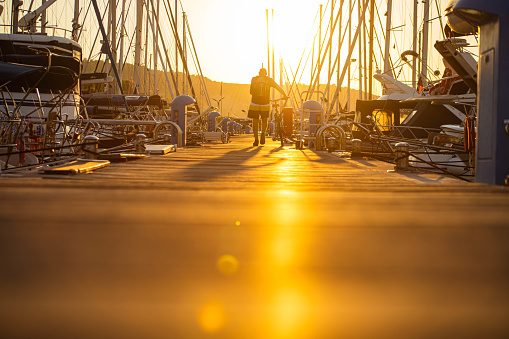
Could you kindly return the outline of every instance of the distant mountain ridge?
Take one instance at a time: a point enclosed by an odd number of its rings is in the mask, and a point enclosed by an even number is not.
[[[216,107],[219,112],[224,116],[237,117],[247,117],[247,113],[251,99],[250,90],[250,83],[251,79],[246,79],[247,84],[229,83],[223,83],[204,77],[204,87],[198,76],[191,75],[191,80],[193,84],[197,100],[200,106],[201,110],[207,109],[209,105],[206,99],[207,92],[210,99],[210,105]],[[132,94],[132,85],[133,73],[134,68],[132,64],[125,64],[123,71],[123,86],[125,93]],[[166,77],[163,71],[158,70],[157,75],[157,82],[158,94],[163,97],[170,98],[170,93],[166,84]],[[98,61],[93,60],[88,62],[86,67],[83,71],[84,73],[97,72],[102,72],[104,61]],[[355,110],[355,104],[359,96],[359,91],[355,89],[351,89],[351,110]],[[341,107],[346,107],[347,97],[347,89],[343,86],[340,95],[340,103]],[[182,73],[178,73],[177,77],[180,94],[186,92],[181,90],[185,86]],[[147,70],[147,82],[153,83],[154,76],[154,70]],[[307,91],[309,86],[304,84],[299,84],[298,88],[300,92]],[[187,94],[193,96],[190,86],[187,84]],[[336,89],[336,85],[331,85],[331,97]],[[153,84],[150,87],[150,92],[145,94],[154,95]],[[284,90],[288,91],[290,85],[281,84]],[[142,84],[145,72],[143,68],[141,72]],[[300,107],[300,102],[294,102],[294,106]],[[319,87],[322,91],[326,88],[324,84]],[[292,92],[295,92],[295,84]],[[292,100],[301,101],[296,98]],[[277,91],[275,95],[280,95]],[[220,101],[219,106],[217,101]]]

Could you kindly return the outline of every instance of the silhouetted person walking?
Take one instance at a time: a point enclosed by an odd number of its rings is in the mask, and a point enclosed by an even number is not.
[[[269,116],[270,108],[270,89],[274,88],[280,92],[285,98],[286,95],[283,89],[271,78],[267,76],[267,71],[265,68],[261,68],[258,76],[253,77],[251,82],[250,93],[252,96],[250,107],[248,113],[248,117],[252,119],[254,138],[253,146],[258,146],[259,142],[263,145],[265,142],[265,133],[267,126],[267,120]],[[258,134],[259,120],[262,119],[261,134],[260,141],[258,138]]]

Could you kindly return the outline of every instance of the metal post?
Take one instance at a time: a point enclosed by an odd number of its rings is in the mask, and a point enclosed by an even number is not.
[[[136,153],[145,153],[146,147],[146,135],[141,133],[136,135],[136,139],[135,144]]]
[[[359,156],[359,155],[361,152],[361,145],[362,141],[359,139],[353,139],[352,142],[352,157]]]
[[[400,142],[395,145],[396,147],[395,153],[396,155],[396,164],[395,169],[400,170],[407,170],[409,167],[409,159],[408,154],[409,148],[409,144],[405,142]]]
[[[84,144],[83,149],[85,153],[85,159],[96,159],[98,158],[98,154],[97,154],[99,139],[97,136],[89,135],[84,138]]]

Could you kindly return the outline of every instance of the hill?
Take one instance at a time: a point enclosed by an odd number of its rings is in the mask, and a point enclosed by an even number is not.
[[[238,117],[246,117],[251,98],[249,84],[225,83],[214,81],[205,77],[203,83],[200,81],[199,77],[195,75],[191,75],[191,80],[193,84],[197,100],[200,106],[201,110],[207,109],[209,105],[206,100],[207,92],[210,99],[210,105],[219,108],[217,109],[223,116]],[[132,85],[134,77],[134,68],[132,64],[125,64],[123,71],[123,89],[126,94],[133,94],[133,89]],[[170,93],[166,83],[166,77],[163,71],[157,71],[157,93],[163,97],[170,98]],[[85,59],[83,73],[98,72],[102,72],[104,68],[104,61],[94,61],[87,62]],[[186,93],[193,97],[191,87],[184,80],[181,72],[176,77],[178,80],[178,85],[180,93]],[[147,70],[147,83],[152,83],[144,92],[142,83],[142,92],[151,95],[155,94],[153,83],[154,79],[154,70]],[[345,107],[347,102],[347,89],[343,87],[340,93],[340,103],[341,107]],[[359,96],[358,90],[352,89],[351,93],[352,111]],[[104,91],[104,84],[93,88],[83,86],[83,90],[100,91]],[[299,94],[295,94],[292,98],[294,107],[300,107],[300,103]],[[298,89],[300,93],[308,90],[308,85],[299,84]],[[288,93],[289,84],[282,84],[282,86]],[[336,85],[331,85],[331,94],[336,90]],[[141,77],[143,79],[146,71],[142,68]],[[319,90],[324,91],[326,86],[321,85]],[[248,83],[252,79],[246,79]],[[294,85],[293,93],[296,93]],[[185,88],[184,92],[181,88]]]

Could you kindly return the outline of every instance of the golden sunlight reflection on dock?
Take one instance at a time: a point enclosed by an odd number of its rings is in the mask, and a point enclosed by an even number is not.
[[[250,136],[242,136],[227,144],[209,144],[143,160],[115,165],[87,175],[46,178],[37,177],[0,177],[0,216],[3,224],[0,230],[0,294],[3,337],[37,338],[352,338],[507,337],[509,306],[509,224],[509,192],[506,188],[466,183],[435,174],[387,172],[389,165],[366,159],[345,159],[329,153],[278,147],[275,142],[253,149]]]

